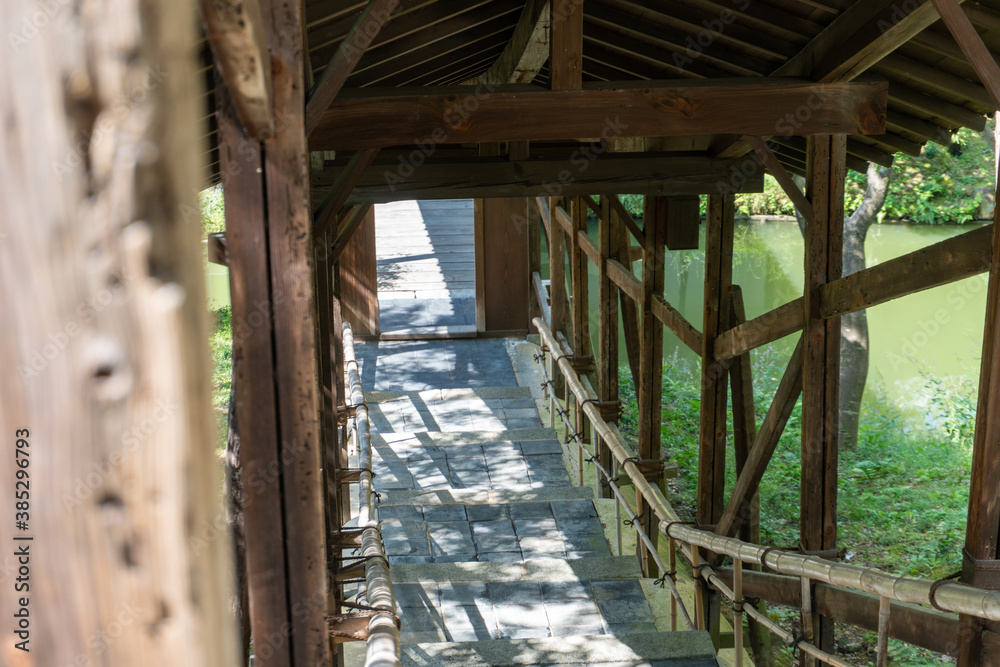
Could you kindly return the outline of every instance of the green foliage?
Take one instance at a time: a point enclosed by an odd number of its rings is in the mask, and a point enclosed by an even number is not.
[[[893,173],[885,205],[880,215],[880,221],[885,219],[935,224],[950,223],[964,223],[974,219],[982,201],[984,192],[993,190],[993,149],[991,143],[981,134],[966,128],[954,134],[952,145],[947,147],[932,143],[926,144],[918,158],[898,153],[892,167]],[[846,210],[853,211],[863,198],[866,181],[865,175],[850,171],[846,191]]]
[[[209,339],[209,345],[212,358],[212,402],[213,410],[216,416],[220,434],[219,438],[220,448],[224,448],[227,428],[227,414],[232,372],[232,332],[231,309],[228,305],[217,310],[211,311],[212,321],[212,329]]]
[[[968,479],[971,466],[971,425],[963,429],[957,427],[975,406],[975,388],[960,384],[944,385],[933,402],[942,414],[953,415],[952,421],[941,421],[941,428],[918,434],[907,432],[900,414],[885,397],[884,389],[874,387],[864,406],[857,446],[840,451],[839,541],[851,563],[882,568],[893,572],[937,578],[959,567],[968,497]],[[681,514],[693,518],[696,502],[700,393],[700,368],[675,356],[664,363],[662,428],[664,455],[678,464],[679,476],[671,482],[671,499]],[[761,531],[764,544],[784,545],[797,543],[799,529],[801,404],[796,405],[761,484]],[[756,416],[760,424],[784,371],[786,356],[770,346],[752,354]],[[619,381],[624,413],[621,428],[628,440],[635,441],[637,408],[634,387],[628,372],[623,370]],[[727,471],[727,498],[735,483],[735,472],[731,457]]]
[[[769,216],[795,216],[795,210],[791,201],[785,194],[774,178],[769,174],[765,174],[764,181],[764,191],[760,193],[754,193],[740,194],[736,196],[736,207],[737,216],[750,216],[754,215]]]
[[[199,193],[199,200],[202,216],[203,232],[203,236],[213,233],[225,232],[224,201],[223,194],[221,185],[215,185],[204,190]]]

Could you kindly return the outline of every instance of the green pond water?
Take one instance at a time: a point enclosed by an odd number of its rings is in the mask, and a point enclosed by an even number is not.
[[[906,414],[917,421],[926,413],[928,376],[966,378],[976,385],[985,315],[987,275],[983,274],[909,296],[868,309],[871,354],[868,388],[879,387]],[[734,258],[734,283],[741,286],[748,318],[753,318],[802,295],[804,272],[803,241],[796,222],[789,221],[737,223]],[[867,262],[872,266],[973,229],[974,225],[917,225],[887,224],[872,226],[866,242]],[[668,251],[665,298],[700,330],[702,326],[702,303],[704,272],[704,226],[699,251]],[[697,357],[667,330],[664,346],[665,363],[679,358],[693,364]],[[596,346],[597,324],[597,296],[596,267],[588,262],[591,274],[590,293],[591,332]],[[780,364],[774,371],[780,372],[797,339],[797,333],[771,344]],[[627,368],[624,344],[620,344],[620,363]],[[596,239],[596,223],[592,221],[591,236]]]

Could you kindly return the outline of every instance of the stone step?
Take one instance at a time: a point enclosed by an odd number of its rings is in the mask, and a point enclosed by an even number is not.
[[[397,506],[474,505],[486,505],[567,501],[583,499],[593,499],[594,493],[593,489],[588,487],[554,487],[534,489],[499,489],[489,490],[467,489],[433,490],[391,490],[382,492],[382,496],[378,507]]]
[[[456,400],[468,400],[477,399],[488,400],[509,399],[531,397],[530,387],[488,387],[482,388],[433,389],[420,391],[365,391],[366,404],[378,403],[392,401],[404,398],[408,398],[414,401],[429,402]]]
[[[391,565],[391,575],[394,585],[409,583],[483,583],[516,581],[559,582],[611,580],[639,580],[642,576],[637,560],[634,556],[569,559],[557,559],[539,558],[521,563],[497,563],[481,562],[461,563],[403,564]]]
[[[440,446],[529,441],[558,439],[555,429],[543,427],[521,428],[493,431],[427,431],[371,433],[372,446],[383,447],[399,444],[407,444],[411,446]]]
[[[510,667],[531,665],[541,667],[552,665],[617,667],[626,665],[634,667],[718,667],[709,633],[703,632],[650,633],[635,633],[623,635],[578,636],[455,642],[444,642],[409,644],[402,647],[401,663],[405,667]]]
[[[461,338],[476,338],[478,328],[474,325],[420,326],[383,331],[380,335],[380,340],[391,341],[452,339]]]

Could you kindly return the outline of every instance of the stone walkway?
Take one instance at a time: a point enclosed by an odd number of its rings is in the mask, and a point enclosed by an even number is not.
[[[434,201],[405,201],[375,205],[376,231],[376,253],[380,318],[380,328],[387,337],[416,336],[446,332],[450,335],[475,335],[475,279],[473,233],[473,200],[439,200]]]
[[[705,667],[718,665],[707,633],[668,633],[669,620],[654,615],[646,596],[652,581],[642,579],[635,556],[613,557],[589,488],[571,486],[564,449],[555,431],[542,425],[536,401],[539,383],[529,349],[507,356],[511,344],[494,340],[405,343],[366,343],[358,348],[372,422],[376,490],[382,495],[378,508],[401,621],[404,665],[467,667],[473,666],[544,665],[623,667]]]

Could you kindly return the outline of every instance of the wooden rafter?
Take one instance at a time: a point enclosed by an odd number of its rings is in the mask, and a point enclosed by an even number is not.
[[[409,89],[368,89],[339,96],[311,136],[312,150],[360,149],[412,143],[416,136],[441,143],[558,140],[605,136],[673,136],[724,133],[760,135],[802,135],[830,132],[850,134],[883,134],[887,99],[887,83],[865,82],[823,85],[784,79],[735,79],[698,82],[618,82],[589,85],[581,90],[543,90],[528,86],[498,86],[489,91],[464,86]],[[813,111],[805,120],[787,121],[786,113],[803,104]],[[731,114],[732,108],[740,108],[741,114]]]
[[[486,73],[467,82],[471,84],[485,83],[492,84],[526,84],[532,81],[549,58],[550,4],[549,0],[529,0],[526,4],[512,35],[502,53]]]
[[[961,0],[930,0],[975,71],[995,103],[995,108],[1000,109],[1000,67],[966,14],[960,9]]]
[[[338,176],[328,194],[315,213],[314,234],[316,238],[320,238],[332,225],[343,205],[347,203],[348,198],[356,186],[363,172],[371,163],[378,153],[378,149],[371,149],[356,152],[347,166]]]
[[[797,55],[776,70],[772,75],[791,76],[803,76],[824,83],[840,82],[853,80],[939,19],[931,0],[914,0],[902,11],[898,0],[866,0],[853,4],[841,13]],[[909,10],[911,4],[916,6]]]
[[[306,136],[310,135],[343,86],[365,51],[398,4],[399,0],[371,0],[368,4],[340,45],[319,80],[311,91],[306,105],[305,124]]]
[[[224,83],[230,91],[237,116],[247,136],[263,141],[274,133],[274,115],[271,59],[268,50],[259,0],[201,0],[199,4],[206,29],[207,36]]]

